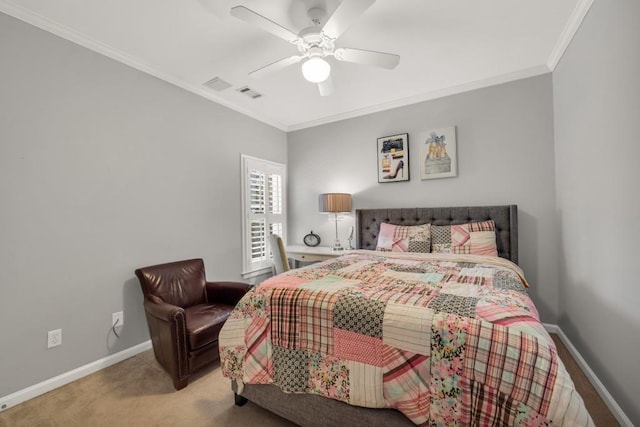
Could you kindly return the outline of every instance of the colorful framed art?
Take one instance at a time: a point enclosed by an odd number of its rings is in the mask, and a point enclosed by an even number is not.
[[[421,133],[420,140],[420,172],[422,180],[441,178],[453,177],[457,176],[457,163],[456,130],[455,125]]]
[[[377,148],[378,152],[377,159],[378,182],[383,183],[409,181],[409,143],[408,134],[404,133],[380,138],[377,139]]]

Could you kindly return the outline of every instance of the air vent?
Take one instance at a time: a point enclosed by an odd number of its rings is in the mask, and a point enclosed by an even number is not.
[[[237,90],[237,91],[246,95],[254,99],[258,98],[262,96],[263,95],[246,86],[245,86],[238,89]]]
[[[204,83],[203,85],[207,87],[217,91],[221,91],[226,89],[232,86],[231,84],[225,81],[218,77],[214,77],[214,78]]]

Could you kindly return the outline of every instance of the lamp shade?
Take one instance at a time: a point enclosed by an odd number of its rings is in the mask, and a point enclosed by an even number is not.
[[[351,212],[352,208],[352,201],[351,194],[343,193],[326,193],[320,195],[320,211],[323,212],[337,213],[344,212]]]

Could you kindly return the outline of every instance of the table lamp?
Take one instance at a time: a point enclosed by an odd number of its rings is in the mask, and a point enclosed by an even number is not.
[[[342,213],[351,212],[352,208],[352,202],[351,195],[346,193],[326,193],[320,195],[320,211],[326,213],[333,213],[335,216],[335,240],[332,249],[334,251],[340,251],[344,250],[340,242],[338,235],[338,213]]]

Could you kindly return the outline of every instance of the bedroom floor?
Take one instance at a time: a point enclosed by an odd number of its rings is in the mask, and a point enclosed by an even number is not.
[[[289,422],[249,402],[243,407],[235,407],[229,381],[222,376],[217,363],[199,372],[185,389],[176,392],[169,377],[154,360],[153,352],[149,350],[129,359],[0,413],[0,427],[41,426],[227,426],[293,426]],[[558,352],[583,398],[596,426],[617,426],[616,421],[556,335],[551,334],[558,348]]]

